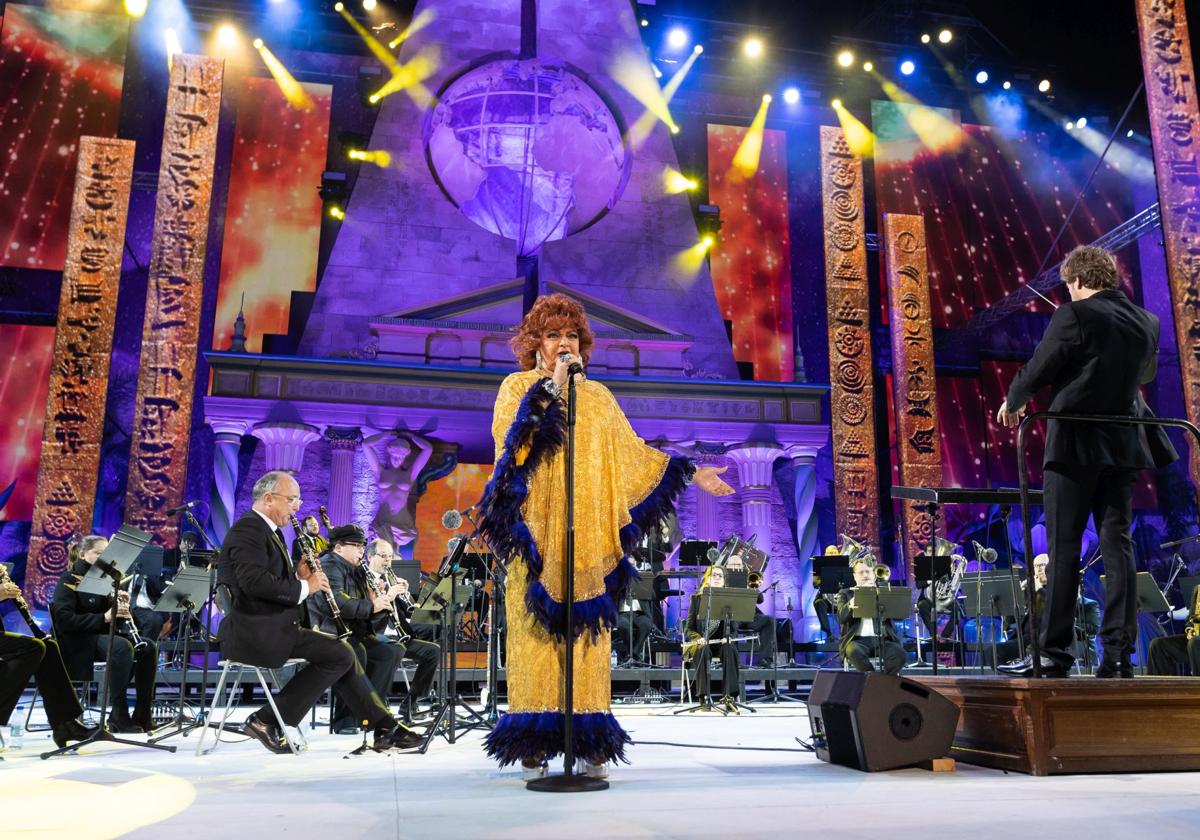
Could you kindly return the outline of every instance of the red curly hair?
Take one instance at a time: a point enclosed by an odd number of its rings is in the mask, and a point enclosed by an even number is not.
[[[546,333],[552,330],[576,330],[579,335],[579,352],[586,366],[595,340],[584,309],[580,303],[561,294],[541,295],[526,315],[510,342],[510,346],[522,370],[531,370],[537,365],[536,354]]]

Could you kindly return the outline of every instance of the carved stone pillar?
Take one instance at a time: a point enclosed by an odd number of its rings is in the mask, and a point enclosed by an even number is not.
[[[235,419],[209,418],[207,422],[214,432],[213,481],[210,497],[211,509],[210,526],[218,544],[222,541],[236,517],[236,491],[239,475],[239,457],[242,439],[249,427],[248,421]]]
[[[796,579],[790,583],[796,594],[793,599],[787,582],[780,587],[792,601],[794,609],[790,612],[795,615],[800,626],[802,640],[808,640],[810,633],[805,617],[812,616],[815,593],[812,586],[812,556],[819,553],[818,519],[815,513],[817,447],[796,444],[787,449],[795,471],[794,501],[796,514],[795,525],[795,534],[798,551]]]
[[[324,436],[331,444],[331,460],[328,502],[330,519],[334,526],[351,523],[353,519],[352,498],[354,479],[353,467],[355,453],[362,439],[361,429],[354,427],[350,428],[330,426],[326,428]]]
[[[302,467],[305,450],[310,443],[320,439],[321,435],[317,429],[306,424],[289,422],[271,422],[259,424],[250,432],[266,445],[266,471],[284,470],[294,473],[299,473]],[[315,492],[317,488],[311,488],[309,492]]]
[[[785,451],[774,444],[766,443],[745,443],[729,449],[725,455],[737,465],[740,485],[738,496],[742,504],[743,524],[742,538],[748,539],[753,535],[757,537],[755,545],[768,553],[771,553],[772,541],[771,527],[773,486],[773,465],[778,458],[787,456]],[[768,566],[768,574],[772,569]]]

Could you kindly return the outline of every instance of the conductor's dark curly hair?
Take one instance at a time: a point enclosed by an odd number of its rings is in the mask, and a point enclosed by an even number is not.
[[[536,353],[545,334],[551,330],[576,330],[579,335],[579,352],[586,365],[595,341],[584,308],[580,303],[561,294],[552,294],[539,297],[524,318],[510,342],[510,346],[522,370],[531,370],[537,365]]]

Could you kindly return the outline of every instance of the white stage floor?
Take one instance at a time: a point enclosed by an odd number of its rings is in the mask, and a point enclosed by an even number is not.
[[[0,836],[94,838],[126,836],[148,838],[289,837],[334,840],[351,837],[400,838],[591,838],[792,837],[823,830],[833,837],[1071,837],[1184,837],[1200,826],[1200,774],[1160,774],[1034,778],[960,764],[952,774],[910,770],[868,774],[826,764],[800,749],[793,737],[810,735],[803,705],[788,704],[737,717],[671,715],[667,706],[618,707],[618,715],[636,741],[653,742],[630,747],[631,764],[614,770],[609,791],[586,794],[545,794],[525,791],[518,769],[501,771],[481,753],[481,734],[470,732],[452,746],[439,739],[428,754],[344,756],[359,739],[328,734],[324,726],[310,734],[310,751],[298,757],[270,754],[255,742],[223,744],[214,756],[194,757],[196,735],[171,740],[180,747],[176,754],[105,745],[86,749],[84,755],[41,761],[36,753],[50,745],[48,735],[26,733],[22,750],[5,752],[0,768]],[[702,750],[697,743],[728,748]]]

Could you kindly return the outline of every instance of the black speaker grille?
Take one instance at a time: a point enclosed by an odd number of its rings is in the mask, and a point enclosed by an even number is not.
[[[920,711],[914,706],[907,703],[901,703],[894,707],[889,716],[889,727],[893,736],[900,740],[907,741],[914,739],[919,735],[923,726],[923,717]]]

